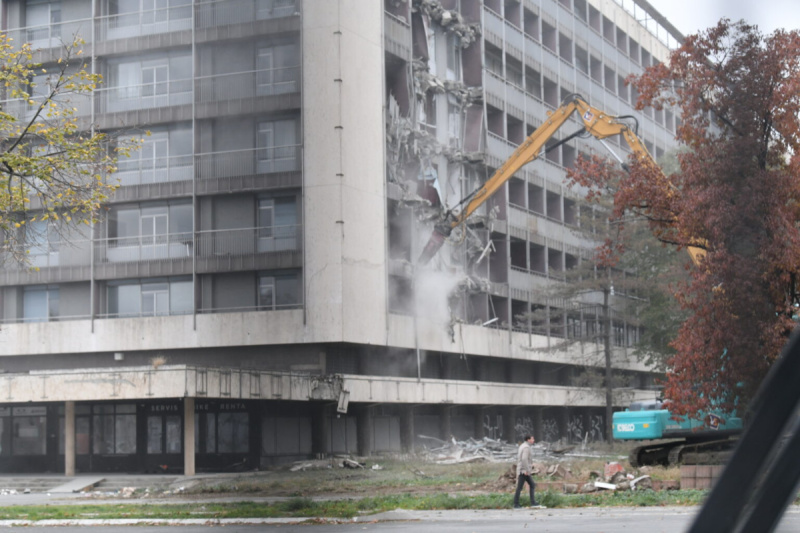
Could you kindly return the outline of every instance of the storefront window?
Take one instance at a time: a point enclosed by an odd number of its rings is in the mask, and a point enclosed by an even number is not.
[[[94,426],[93,453],[98,454],[131,454],[136,453],[136,404],[122,404],[120,405],[96,405],[93,409],[93,422]]]
[[[44,455],[46,448],[46,416],[14,416],[13,421],[13,435],[12,446],[15,455]]]

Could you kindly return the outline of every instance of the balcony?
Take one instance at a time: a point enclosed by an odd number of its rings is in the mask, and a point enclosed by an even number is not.
[[[267,20],[293,16],[297,11],[295,0],[223,0],[196,4],[196,28],[208,28],[226,25],[248,23],[260,20]]]
[[[124,39],[148,35],[172,33],[185,30],[190,30],[192,26],[192,8],[191,3],[184,5],[157,9],[108,15],[97,19],[95,24],[96,34],[98,41],[104,41],[118,39]]]
[[[250,98],[299,92],[300,66],[229,73],[196,78],[197,103],[201,103]]]
[[[92,19],[81,19],[40,26],[32,26],[8,30],[7,35],[12,39],[14,44],[30,43],[33,50],[58,48],[62,48],[65,44],[69,45],[78,36],[86,42],[91,42],[92,33],[91,29]]]
[[[133,186],[149,184],[187,181],[191,181],[193,177],[193,156],[188,155],[157,158],[120,160],[118,164],[118,169],[114,176],[119,180],[119,186]]]
[[[193,96],[192,87],[193,83],[191,79],[183,79],[154,83],[97,89],[94,93],[97,113],[109,113],[160,108],[184,105],[191,105]]]

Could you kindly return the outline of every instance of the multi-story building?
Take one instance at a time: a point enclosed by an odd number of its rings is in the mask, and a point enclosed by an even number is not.
[[[587,364],[578,349],[551,351],[552,342],[597,327],[597,316],[544,299],[542,289],[580,261],[581,240],[573,232],[579,198],[564,186],[565,170],[580,153],[596,150],[591,140],[572,140],[516,174],[475,219],[483,222],[447,244],[428,268],[414,265],[436,217],[474,190],[567,94],[577,92],[610,114],[636,114],[624,77],[666,57],[668,47],[613,0],[215,0],[211,1],[3,0],[2,28],[18,42],[32,42],[45,66],[56,60],[60,43],[80,34],[91,71],[104,75],[104,85],[75,106],[87,125],[135,137],[148,130],[142,148],[119,162],[119,183],[104,218],[87,232],[59,233],[40,222],[26,232],[28,264],[6,261],[0,274],[0,470],[133,471],[251,468],[323,454],[409,451],[433,438],[492,436],[512,440],[531,430],[542,440],[603,438],[603,394],[574,385],[570,378]],[[615,368],[635,378],[633,396],[646,394],[651,374],[627,352],[637,336],[636,325],[615,322]],[[640,116],[640,135],[656,157],[671,147],[676,117],[672,112],[648,110]],[[551,319],[535,326],[516,318],[543,307]],[[644,1],[627,5],[668,25]],[[8,100],[3,109],[25,116],[25,102]]]

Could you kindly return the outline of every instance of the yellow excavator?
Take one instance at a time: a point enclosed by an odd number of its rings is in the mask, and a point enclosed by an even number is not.
[[[464,199],[461,203],[446,212],[443,220],[436,224],[432,235],[422,252],[418,261],[419,266],[427,264],[435,255],[455,228],[462,224],[507,181],[522,167],[538,158],[543,152],[545,145],[568,120],[573,113],[577,114],[583,122],[583,128],[547,148],[550,150],[576,137],[588,134],[599,140],[620,163],[626,168],[624,161],[605,144],[604,139],[621,134],[636,156],[655,162],[639,138],[637,132],[638,122],[633,116],[615,116],[609,115],[587,103],[580,95],[570,94],[562,103],[559,108],[548,113],[548,119],[529,136],[525,140],[482,186]],[[702,248],[690,246],[688,250],[694,263],[698,264],[705,252]],[[665,184],[668,188],[672,186],[664,175]],[[459,212],[454,211],[465,204]]]

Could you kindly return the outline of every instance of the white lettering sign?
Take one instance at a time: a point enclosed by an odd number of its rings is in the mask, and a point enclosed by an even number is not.
[[[617,431],[620,432],[631,432],[635,431],[635,424],[631,423],[626,423],[622,424],[617,424]]]

